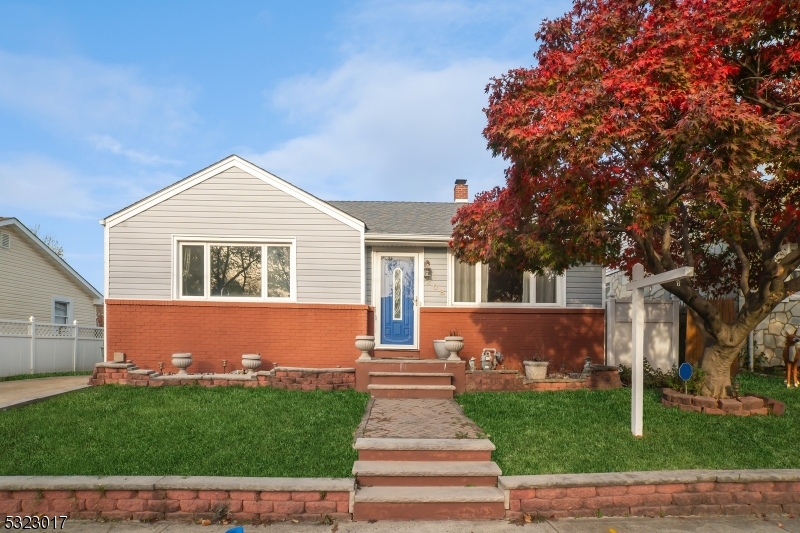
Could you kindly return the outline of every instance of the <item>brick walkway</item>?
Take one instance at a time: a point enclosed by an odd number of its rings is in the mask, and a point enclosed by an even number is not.
[[[459,405],[452,399],[398,399],[376,398],[371,401],[370,408],[359,430],[360,436],[368,438],[428,438],[433,439],[482,438],[484,433],[475,423],[464,415]]]

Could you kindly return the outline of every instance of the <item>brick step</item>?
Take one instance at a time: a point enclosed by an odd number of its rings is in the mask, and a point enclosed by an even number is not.
[[[503,474],[495,462],[487,461],[365,461],[355,461],[352,472],[356,477],[359,485],[364,487],[373,486],[496,486],[498,476]]]
[[[372,397],[379,398],[452,398],[456,387],[452,385],[395,385],[371,384],[366,388]]]
[[[491,455],[495,448],[494,444],[487,439],[414,439],[392,438],[357,438],[354,447],[358,452],[360,461],[491,461]]]
[[[503,519],[505,514],[504,495],[500,489],[493,487],[416,487],[367,487],[356,490],[354,501],[353,517],[355,521],[374,520],[422,520],[426,519],[443,520],[470,519]]]
[[[452,385],[453,373],[430,372],[426,373],[416,372],[369,372],[370,384],[391,385]]]

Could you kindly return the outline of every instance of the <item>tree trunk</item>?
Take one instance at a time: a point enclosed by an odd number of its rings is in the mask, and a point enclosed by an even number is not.
[[[727,389],[731,384],[731,368],[734,362],[739,356],[742,345],[736,346],[724,346],[717,343],[705,346],[703,355],[699,365],[705,373],[705,379],[702,391],[702,395],[717,398],[725,398],[729,397]]]

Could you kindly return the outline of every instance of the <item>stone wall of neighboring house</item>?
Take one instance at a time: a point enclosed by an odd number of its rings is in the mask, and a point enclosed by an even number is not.
[[[754,355],[763,357],[763,364],[770,366],[783,365],[783,349],[786,344],[786,335],[795,333],[800,327],[800,300],[788,299],[778,305],[769,316],[756,327],[754,335]]]

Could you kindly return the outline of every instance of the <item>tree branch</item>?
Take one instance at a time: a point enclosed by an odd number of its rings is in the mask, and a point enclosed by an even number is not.
[[[766,253],[766,248],[760,234],[755,217],[755,208],[751,208],[750,211],[749,221],[749,225],[754,235],[757,246],[762,253]]]
[[[778,231],[766,253],[765,259],[772,259],[780,250],[781,246],[786,238],[796,227],[798,221],[795,219]]]
[[[688,210],[683,202],[679,202],[679,207],[682,213],[681,232],[681,239],[684,250],[686,266],[695,267],[694,258],[689,235],[688,222],[689,224],[689,215]]]
[[[750,292],[749,279],[751,264],[747,256],[739,243],[733,240],[731,240],[728,244],[733,248],[738,258],[742,264],[739,286],[742,292],[746,297]]]

